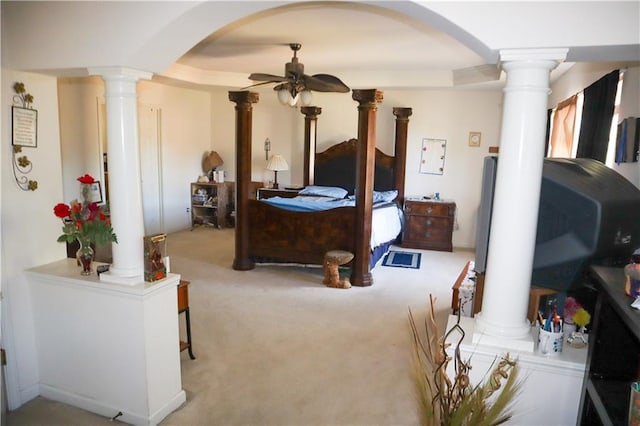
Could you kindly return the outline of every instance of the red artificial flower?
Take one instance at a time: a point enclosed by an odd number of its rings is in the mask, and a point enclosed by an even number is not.
[[[164,273],[162,271],[158,271],[156,274],[156,278],[159,279],[163,278],[164,277]]]
[[[70,208],[67,204],[61,203],[60,203],[55,206],[54,207],[54,213],[56,217],[60,218],[64,218],[69,217],[71,212]]]
[[[86,175],[77,178],[78,181],[83,184],[91,184],[95,183],[95,179],[90,175],[88,174],[84,174]]]
[[[117,242],[117,238],[106,215],[97,203],[89,201],[90,190],[89,185],[96,183],[95,179],[90,174],[86,174],[76,179],[81,183],[82,200],[75,199],[68,204],[60,203],[54,207],[54,213],[58,218],[62,219],[62,234],[58,238],[58,242],[65,242],[70,243],[77,239],[84,239],[96,244],[105,244],[113,242]]]

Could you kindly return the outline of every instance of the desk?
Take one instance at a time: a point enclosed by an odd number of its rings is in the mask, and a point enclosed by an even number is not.
[[[473,301],[473,316],[481,310],[482,305],[484,282],[484,273],[476,273],[476,277]],[[452,311],[455,315],[458,309],[459,297],[459,289],[467,274],[471,261],[468,261],[458,277],[452,288],[452,298],[451,305]]]
[[[188,287],[190,283],[189,281],[182,280],[181,279],[177,290],[178,292],[178,314],[185,313],[186,326],[187,342],[181,340],[179,343],[181,352],[188,349],[189,356],[192,360],[196,358],[192,350],[192,345],[190,323],[189,301],[188,294]]]

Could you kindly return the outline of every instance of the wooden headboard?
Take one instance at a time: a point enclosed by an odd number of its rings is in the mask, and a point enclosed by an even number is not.
[[[333,146],[322,152],[315,154],[315,177],[314,182],[317,185],[328,186],[338,186],[347,190],[350,194],[354,194],[356,186],[356,161],[357,139],[349,139]],[[395,157],[387,155],[376,148],[375,158],[374,187],[375,191],[385,191],[397,189],[395,179]]]

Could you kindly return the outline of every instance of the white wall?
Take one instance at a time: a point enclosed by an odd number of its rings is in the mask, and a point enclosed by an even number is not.
[[[87,78],[72,78],[60,79],[58,83],[60,126],[60,133],[64,198],[67,202],[80,196],[78,177],[88,173],[98,180],[103,181],[101,162],[101,154],[99,128],[99,102],[104,103],[104,86],[102,80],[98,77],[89,77]]]
[[[202,174],[201,159],[204,152],[212,149],[211,128],[211,111],[210,96],[208,92],[173,87],[148,81],[141,81],[138,85],[138,103],[156,105],[161,111],[161,126],[160,137],[163,177],[162,187],[164,204],[164,232],[173,232],[190,227],[190,215],[186,210],[190,206],[189,183],[197,180],[198,175]],[[98,126],[98,104],[104,97],[104,85],[100,77],[61,79],[58,88],[60,99],[60,120],[64,187],[66,196],[69,200],[78,196],[78,188],[77,177],[89,173],[98,179],[102,180],[100,167],[101,159],[99,147],[100,141]]]
[[[4,146],[1,152],[2,169],[2,290],[4,299],[2,315],[3,341],[6,345],[8,363],[7,378],[9,409],[15,408],[38,395],[39,374],[36,353],[47,348],[37,348],[34,333],[34,317],[38,315],[32,308],[29,283],[23,270],[65,257],[65,245],[56,241],[61,232],[61,222],[53,213],[54,205],[63,201],[57,94],[56,79],[51,77],[2,69],[2,139]],[[34,96],[33,108],[38,111],[37,148],[24,148],[23,153],[34,163],[29,179],[38,181],[38,189],[32,192],[19,189],[13,177],[10,152],[11,130],[11,109],[10,100],[14,93],[13,88],[14,82],[23,82],[28,93]]]
[[[205,152],[215,148],[211,135],[211,124],[212,117],[209,92],[178,88],[152,82],[143,81],[138,84],[138,93],[139,103],[153,105],[161,110],[161,126],[160,137],[163,179],[162,186],[164,205],[164,232],[170,233],[190,227],[191,221],[186,207],[190,207],[190,183],[195,182],[202,173],[202,157]]]

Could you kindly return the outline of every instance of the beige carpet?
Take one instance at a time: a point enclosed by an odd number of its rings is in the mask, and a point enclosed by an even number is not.
[[[452,284],[473,253],[469,251],[442,252],[400,249],[423,253],[420,270],[378,266],[373,271],[374,285],[366,288],[336,289],[322,286],[322,270],[318,268],[258,266],[252,271],[234,271],[231,267],[234,255],[234,230],[200,229],[170,234],[166,248],[171,258],[171,269],[190,282],[190,303],[195,360],[190,360],[186,351],[182,353],[182,382],[188,401],[163,421],[162,425],[405,425],[418,424],[409,373],[411,344],[407,316],[409,306],[420,321],[426,313],[430,293],[438,299],[438,318],[443,326],[449,311]],[[107,419],[42,398],[37,398],[7,416],[7,425],[65,425],[114,424]]]

